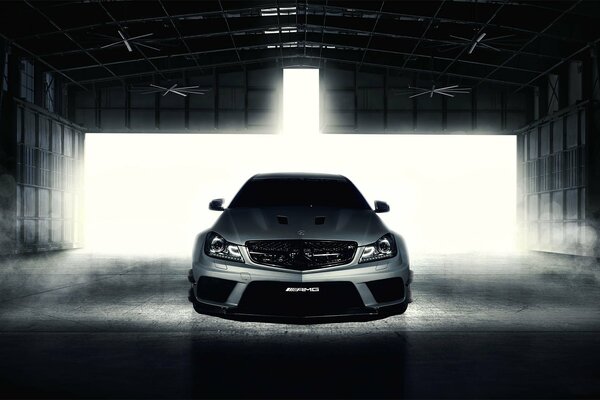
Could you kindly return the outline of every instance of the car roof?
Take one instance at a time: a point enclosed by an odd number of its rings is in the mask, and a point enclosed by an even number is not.
[[[275,179],[317,179],[336,180],[345,181],[348,179],[342,175],[335,174],[315,173],[289,172],[285,173],[263,173],[254,175],[250,180]]]

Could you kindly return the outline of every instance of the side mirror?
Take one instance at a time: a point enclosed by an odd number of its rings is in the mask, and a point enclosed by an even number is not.
[[[391,211],[389,206],[386,202],[377,200],[377,201],[374,202],[375,206],[375,210],[373,210],[377,213],[382,213]]]
[[[213,199],[209,204],[209,210],[218,211],[224,211],[224,209],[223,205],[224,199]]]

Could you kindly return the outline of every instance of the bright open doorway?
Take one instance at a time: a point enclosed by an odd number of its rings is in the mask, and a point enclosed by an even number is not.
[[[510,251],[516,249],[516,141],[514,136],[470,135],[427,135],[319,134],[319,81],[318,70],[284,70],[284,102],[282,135],[157,134],[88,134],[86,140],[85,208],[86,248],[95,252],[128,253],[167,253],[190,254],[195,234],[211,225],[219,213],[209,211],[207,205],[211,199],[223,197],[229,201],[242,184],[255,173],[295,171],[341,173],[350,178],[370,202],[383,199],[391,205],[391,213],[381,215],[390,228],[405,236],[412,252]]]

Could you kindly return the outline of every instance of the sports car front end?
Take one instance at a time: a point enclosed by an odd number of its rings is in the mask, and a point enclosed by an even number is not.
[[[323,195],[322,187],[314,186],[314,182],[333,185],[333,192],[324,196],[340,195],[340,183],[356,190],[346,178],[338,176],[306,174],[298,175],[269,174],[255,176],[242,188],[228,209],[223,209],[223,213],[212,228],[197,235],[193,256],[193,264],[188,276],[191,286],[189,297],[197,312],[235,316],[310,318],[324,317],[383,316],[404,312],[411,300],[410,285],[412,278],[407,250],[403,238],[398,234],[388,230],[377,215],[376,211],[387,211],[386,204],[381,202],[375,211],[359,202],[360,207],[338,207],[357,205],[353,203],[310,200],[309,204],[294,200],[261,201],[257,204],[239,199],[251,184],[286,180],[295,189],[316,189]]]

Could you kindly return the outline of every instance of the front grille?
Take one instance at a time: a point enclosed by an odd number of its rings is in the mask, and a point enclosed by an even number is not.
[[[347,264],[353,260],[357,247],[357,243],[352,241],[333,241],[311,240],[263,240],[259,241],[248,241],[246,244],[251,260],[258,264],[267,265],[302,271]]]
[[[241,298],[237,311],[245,313],[255,313],[267,315],[306,316],[347,314],[355,313],[365,306],[353,282],[314,282],[308,283],[261,281],[254,281],[249,283]],[[302,288],[308,289],[302,292]]]

